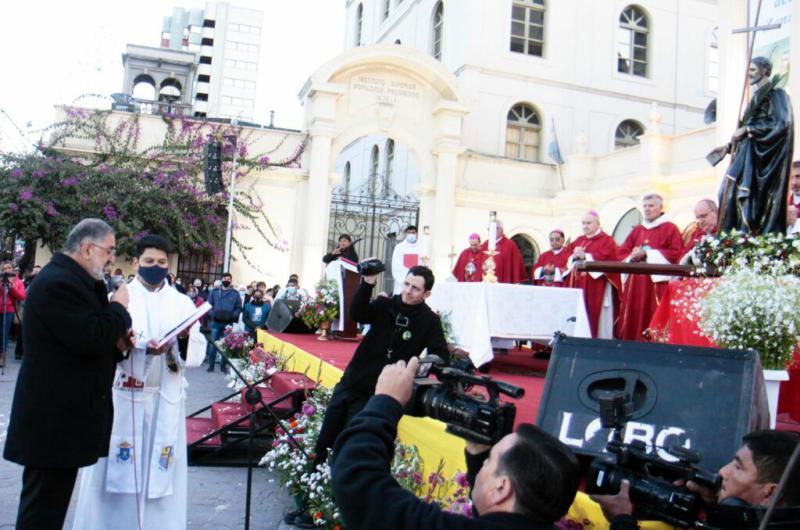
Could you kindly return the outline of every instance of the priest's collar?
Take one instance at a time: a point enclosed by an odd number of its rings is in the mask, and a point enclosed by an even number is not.
[[[557,255],[563,251],[565,247],[562,246],[562,247],[556,250],[555,249],[551,249],[551,250],[553,253],[553,254]]]
[[[666,213],[662,213],[659,217],[652,221],[648,222],[647,220],[643,220],[641,224],[644,228],[648,229],[652,229],[657,227],[669,221],[668,217]]]
[[[600,228],[592,234],[584,236],[587,237],[585,238],[591,239],[595,237],[601,233],[602,232],[602,228]]]

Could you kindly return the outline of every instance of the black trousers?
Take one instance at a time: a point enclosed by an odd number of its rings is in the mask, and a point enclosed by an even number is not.
[[[16,525],[16,530],[62,530],[77,476],[78,468],[62,469],[48,469],[25,467],[23,474],[23,482],[19,508]]]
[[[326,409],[322,426],[315,447],[315,457],[312,469],[326,461],[329,449],[332,448],[339,434],[344,430],[351,418],[363,409],[370,397],[352,394],[342,384],[336,384],[329,403]]]

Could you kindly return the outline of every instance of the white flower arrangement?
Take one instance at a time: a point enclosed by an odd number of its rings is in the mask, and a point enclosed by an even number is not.
[[[759,353],[763,368],[783,370],[791,358],[791,352],[797,343],[800,332],[800,312],[797,305],[800,300],[800,278],[786,273],[786,264],[766,258],[755,260],[751,254],[748,260],[736,261],[714,285],[702,296],[695,297],[694,310],[699,328],[703,334],[720,347],[738,349],[753,349]]]

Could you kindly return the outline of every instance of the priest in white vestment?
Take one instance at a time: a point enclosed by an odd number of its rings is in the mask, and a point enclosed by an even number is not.
[[[393,294],[401,294],[409,269],[415,266],[422,264],[422,246],[418,238],[417,226],[410,225],[405,230],[405,239],[397,244],[393,251],[391,267],[391,273],[394,280],[394,289]]]
[[[132,318],[135,337],[133,347],[128,357],[118,363],[112,391],[114,406],[114,420],[108,457],[81,471],[81,481],[74,525],[74,530],[182,530],[186,528],[187,510],[187,460],[185,418],[185,390],[187,385],[182,372],[187,366],[199,366],[205,354],[205,341],[196,323],[191,329],[187,360],[182,360],[176,340],[156,350],[156,343],[196,310],[190,298],[174,289],[165,280],[169,267],[170,243],[159,236],[147,235],[137,243],[135,264],[138,273],[129,285],[130,295],[129,311]]]

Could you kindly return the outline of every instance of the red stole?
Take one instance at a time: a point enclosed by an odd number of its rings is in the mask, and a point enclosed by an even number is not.
[[[668,287],[668,282],[654,283],[649,275],[632,274],[627,276],[623,289],[617,333],[619,339],[639,341],[643,340],[642,334],[649,324],[651,318]],[[659,252],[669,263],[676,263],[682,255],[683,247],[680,231],[674,223],[663,221],[648,229],[643,225],[636,226],[618,251],[618,259],[623,262],[631,253],[634,247],[648,247]]]
[[[594,278],[588,273],[578,271],[573,268],[570,273],[568,283],[570,287],[583,289],[584,299],[590,326],[592,337],[597,337],[599,320],[601,313],[606,286],[609,282],[613,288],[613,304],[614,316],[618,315],[619,295],[621,288],[621,281],[618,273],[605,273],[598,278]],[[583,247],[586,253],[591,255],[592,261],[617,261],[618,247],[613,237],[601,231],[591,238],[584,235],[579,237],[567,247],[565,252],[571,257],[576,247]]]

